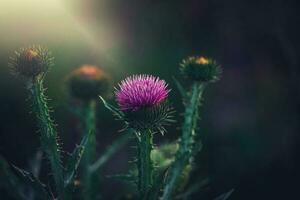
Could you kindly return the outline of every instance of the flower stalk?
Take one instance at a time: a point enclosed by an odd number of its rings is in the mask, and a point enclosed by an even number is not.
[[[95,194],[95,177],[91,172],[89,169],[91,165],[95,162],[96,156],[96,132],[95,134],[96,126],[96,104],[95,100],[89,100],[91,101],[86,102],[83,115],[84,115],[84,135],[89,135],[87,134],[91,133],[89,137],[88,143],[83,156],[82,165],[83,181],[84,191],[83,195],[86,200],[92,199]]]
[[[40,138],[43,151],[45,152],[47,157],[50,162],[52,173],[53,175],[57,193],[60,198],[63,198],[64,194],[64,188],[63,169],[61,163],[60,157],[61,157],[58,143],[57,142],[57,133],[54,127],[55,127],[54,123],[50,116],[50,113],[46,97],[44,93],[45,90],[43,86],[43,79],[38,77],[29,83],[29,90],[30,90],[34,108],[38,123],[39,128],[41,132]]]
[[[208,58],[202,57],[189,57],[181,62],[181,70],[183,75],[188,79],[193,81],[193,83],[190,92],[187,93],[187,95],[183,94],[185,103],[184,122],[182,128],[182,134],[179,140],[179,149],[176,155],[175,160],[169,171],[169,175],[167,177],[163,191],[162,200],[171,200],[178,186],[178,183],[183,172],[186,166],[191,165],[195,155],[198,153],[201,142],[199,139],[199,135],[196,130],[197,128],[199,117],[199,107],[201,106],[202,96],[205,87],[208,83],[212,83],[217,81],[220,77],[222,71],[219,65],[213,60]],[[181,86],[178,82],[177,84],[179,87],[180,91],[184,91]]]
[[[195,142],[197,122],[199,117],[199,107],[201,103],[202,95],[204,88],[203,84],[194,83],[191,90],[190,99],[186,106],[184,117],[183,129],[182,130],[182,135],[179,142],[179,149],[176,155],[176,158],[169,172],[169,176],[167,178],[162,198],[164,200],[168,200],[172,199],[172,195],[176,189],[178,182],[185,167],[189,164],[196,149],[195,147]]]
[[[153,135],[151,131],[150,130],[146,130],[138,135],[137,139],[138,149],[137,153],[138,179],[138,187],[140,199],[145,199],[148,195],[148,193],[151,188],[153,184],[153,163],[151,159],[151,152],[153,148]]]
[[[82,199],[90,200],[95,198],[99,192],[99,180],[100,178],[99,173],[91,170],[91,166],[93,166],[96,159],[96,148],[97,144],[96,139],[96,99],[100,93],[100,95],[106,95],[110,86],[110,77],[105,71],[98,67],[94,65],[82,65],[82,66],[70,73],[67,78],[68,82],[68,86],[70,94],[74,99],[81,101],[83,106],[80,115],[81,120],[82,118],[83,132],[83,136],[87,136],[91,132],[87,145],[86,150],[83,156],[83,163],[81,167],[82,183],[83,186]]]

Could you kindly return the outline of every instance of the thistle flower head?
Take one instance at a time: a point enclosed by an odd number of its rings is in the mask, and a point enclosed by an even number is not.
[[[187,57],[189,58],[183,60],[181,64],[180,63],[182,73],[188,78],[195,81],[206,82],[214,82],[218,80],[219,80],[222,71],[221,70],[220,66],[213,60],[208,58],[202,57]]]
[[[134,75],[129,77],[122,81],[115,93],[120,110],[125,111],[135,111],[139,110],[143,108],[152,107],[158,105],[162,102],[167,99],[169,91],[167,88],[167,85],[165,81],[153,76],[149,75]]]
[[[53,64],[53,60],[54,58],[52,57],[50,52],[45,48],[38,46],[32,46],[25,48],[20,48],[17,52],[16,50],[14,54],[11,58],[10,56],[10,60],[9,64],[14,74],[22,76],[26,78],[33,79],[37,77],[42,77],[49,69]]]
[[[123,118],[128,126],[137,130],[148,129],[157,130],[163,133],[165,131],[164,126],[171,122],[172,122],[171,117],[173,110],[167,101],[169,90],[165,81],[153,76],[149,75],[134,75],[127,78],[120,83],[118,88],[115,93],[117,102],[121,111],[124,115]]]
[[[77,98],[84,100],[89,100],[94,99],[98,97],[98,95],[104,95],[107,91],[109,87],[109,76],[101,69],[93,65],[84,65],[79,68],[75,70],[69,75],[68,80],[68,84],[71,95]]]

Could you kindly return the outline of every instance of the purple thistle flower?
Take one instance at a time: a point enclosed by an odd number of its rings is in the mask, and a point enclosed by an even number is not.
[[[117,89],[115,93],[116,97],[120,110],[125,111],[136,111],[142,108],[152,107],[158,105],[164,101],[165,101],[168,96],[169,90],[167,89],[167,85],[165,81],[151,75],[134,75],[129,77],[128,77],[119,84],[119,89]]]

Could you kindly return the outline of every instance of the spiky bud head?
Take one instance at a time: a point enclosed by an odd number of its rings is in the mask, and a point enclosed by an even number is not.
[[[167,101],[169,90],[165,81],[153,76],[149,75],[134,75],[127,78],[120,83],[118,88],[115,93],[116,99],[119,106],[120,111],[124,113],[124,119],[129,127],[139,130],[146,129],[157,130],[164,133],[164,126],[171,122],[171,115],[173,110]]]
[[[209,58],[201,57],[189,57],[186,59],[184,59],[180,65],[181,67],[181,72],[188,78],[194,81],[205,82],[214,82],[218,80],[220,78],[222,71],[219,65],[213,60]]]
[[[29,79],[34,79],[38,77],[43,77],[43,76],[49,69],[53,64],[53,62],[54,58],[52,57],[51,52],[47,49],[40,46],[30,46],[32,47],[20,48],[19,50],[15,51],[14,55],[10,57],[9,65],[11,68],[13,73]]]
[[[76,98],[86,101],[90,100],[95,99],[100,95],[104,95],[107,94],[110,84],[110,78],[103,70],[96,66],[92,65],[84,65],[79,68],[75,70],[69,75],[67,79],[70,92],[71,95]]]

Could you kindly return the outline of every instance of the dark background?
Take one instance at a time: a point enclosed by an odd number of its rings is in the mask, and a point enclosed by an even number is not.
[[[182,80],[178,71],[178,63],[184,58],[191,55],[203,55],[215,58],[222,66],[224,71],[222,79],[209,87],[205,94],[205,101],[200,124],[205,148],[196,161],[198,168],[194,173],[194,177],[210,176],[210,186],[194,195],[194,199],[206,198],[210,199],[232,188],[236,189],[230,199],[297,199],[299,183],[299,129],[300,111],[299,64],[299,7],[297,1],[279,0],[262,0],[258,1],[236,0],[151,0],[142,1],[138,0],[107,0],[65,1],[63,11],[54,7],[39,9],[37,4],[28,5],[23,7],[15,0],[15,4],[9,3],[9,10],[0,15],[0,147],[0,153],[11,163],[24,168],[28,168],[28,161],[40,146],[33,115],[29,114],[31,107],[22,81],[12,76],[9,72],[7,65],[9,55],[18,47],[31,44],[41,44],[49,47],[56,58],[56,64],[47,76],[46,83],[50,103],[54,110],[53,116],[57,124],[63,148],[69,152],[79,140],[78,121],[68,109],[69,101],[65,84],[65,77],[70,71],[83,64],[97,64],[110,73],[116,82],[133,73],[148,73],[159,76],[167,81],[172,89],[170,100],[176,109],[178,124],[170,128],[166,136],[156,136],[157,143],[174,140],[178,135],[183,109],[178,92],[172,80],[172,75]],[[109,112],[99,102],[98,123],[98,141],[99,153],[117,137],[122,125],[114,120]],[[109,174],[120,172],[128,167],[127,160],[131,159],[131,148],[124,148],[107,166],[104,173]],[[113,180],[106,180],[104,185],[105,197],[110,200],[116,190],[125,186]],[[51,9],[58,9],[60,13],[52,18]],[[47,174],[44,168],[42,178],[47,179]],[[4,11],[6,5],[3,1],[0,5]]]

